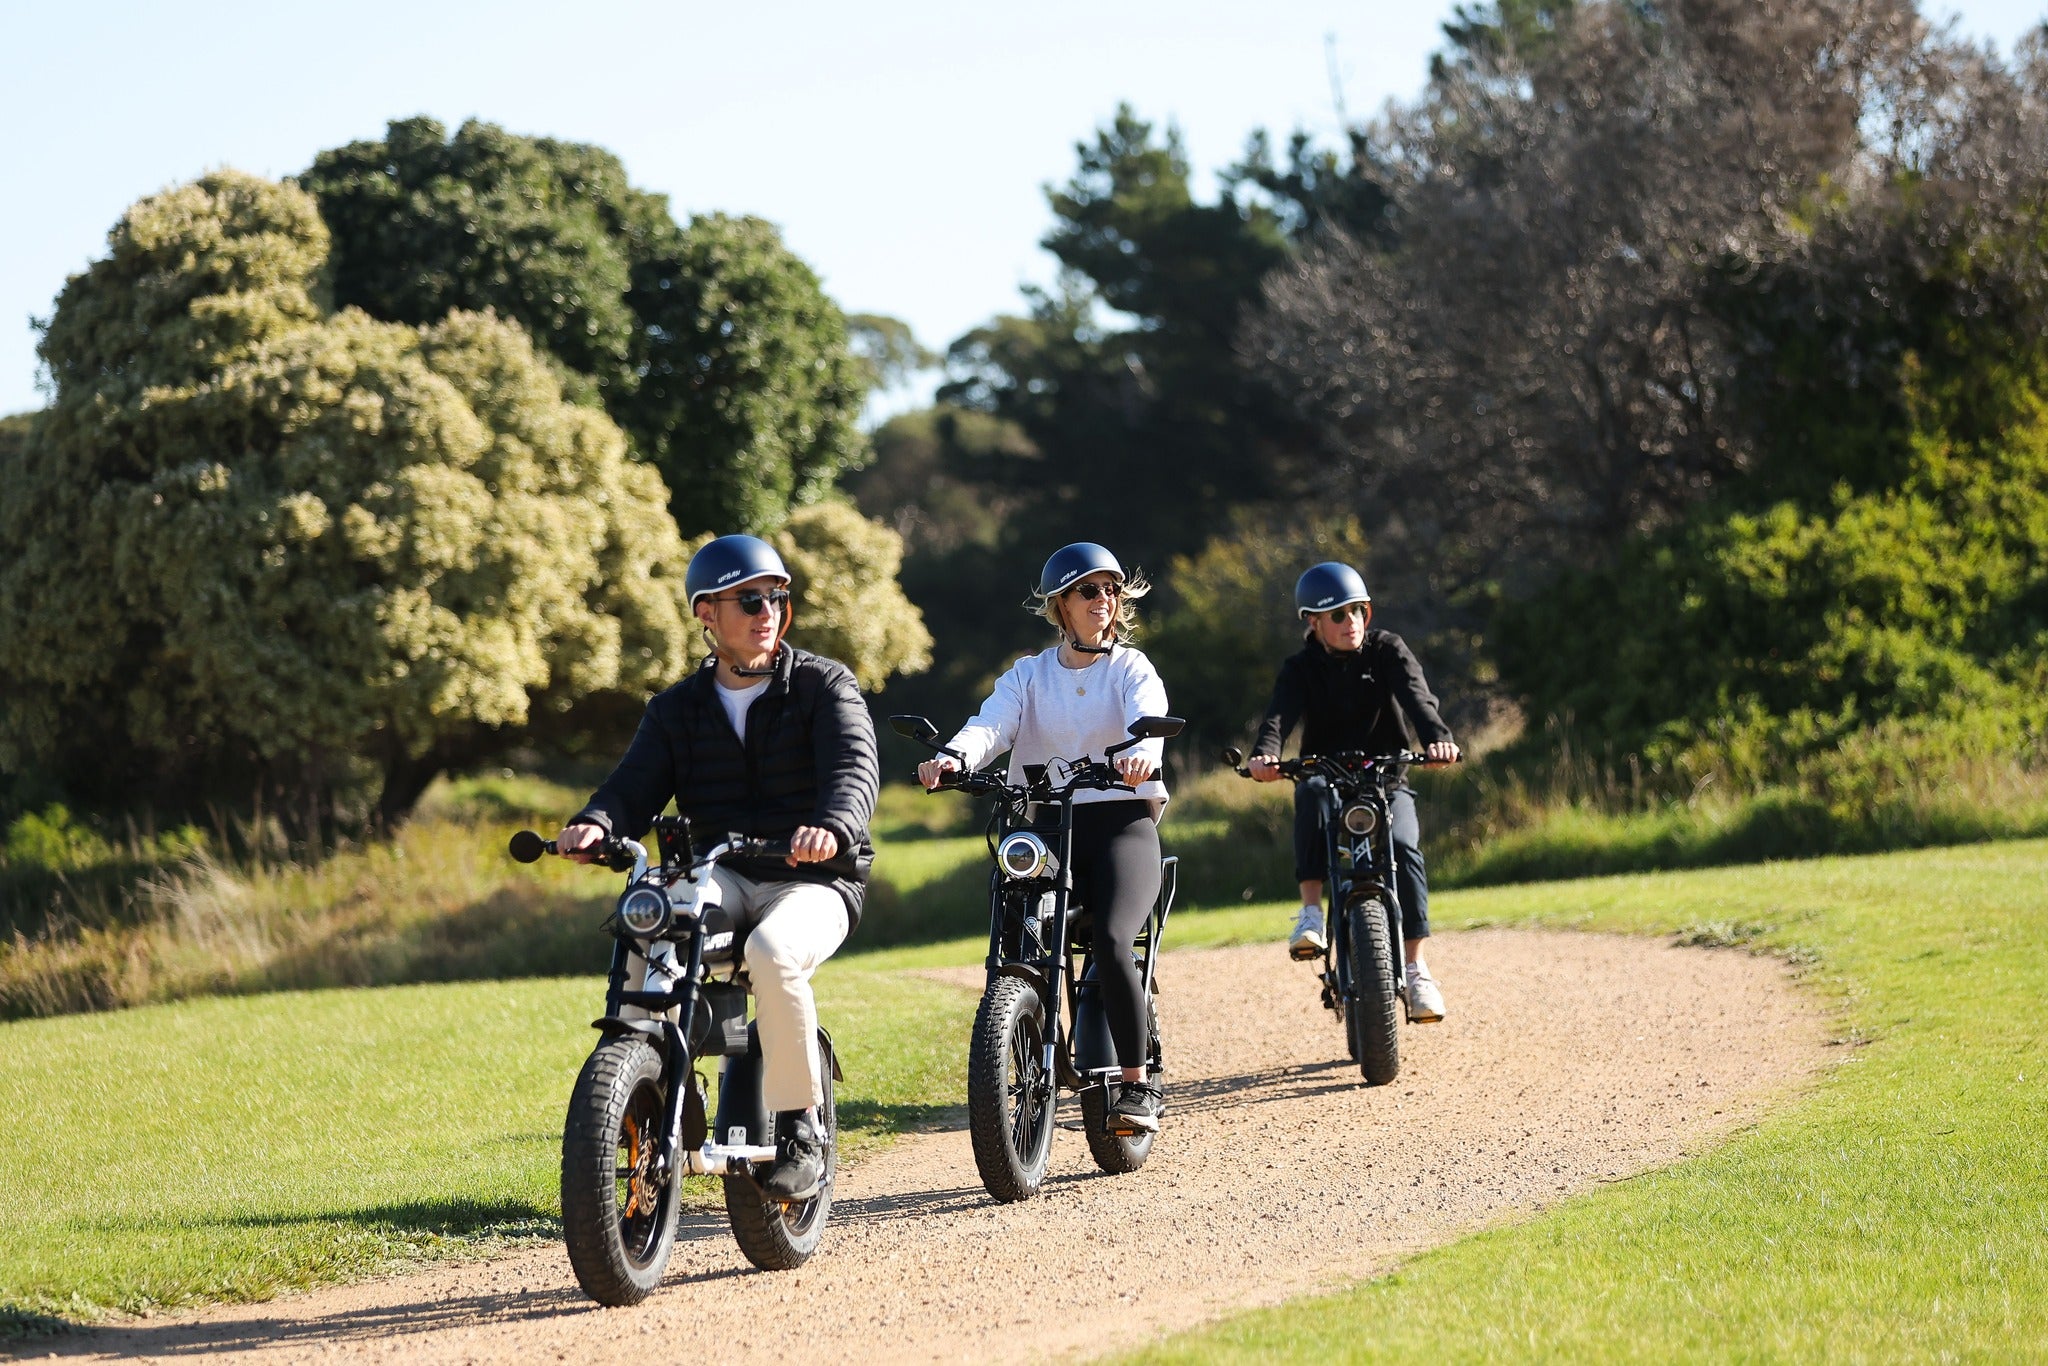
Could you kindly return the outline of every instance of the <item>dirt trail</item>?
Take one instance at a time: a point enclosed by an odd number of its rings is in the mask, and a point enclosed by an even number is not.
[[[1147,1167],[1120,1179],[1096,1174],[1080,1133],[1057,1134],[1049,1187],[1033,1202],[997,1207],[981,1191],[964,1130],[912,1137],[844,1174],[825,1247],[806,1269],[777,1276],[750,1272],[719,1218],[688,1214],[663,1291],[635,1310],[598,1310],[579,1294],[559,1247],[159,1321],[95,1330],[29,1348],[82,1359],[317,1361],[372,1354],[410,1361],[625,1361],[655,1344],[663,1360],[782,1361],[800,1347],[820,1361],[920,1361],[1086,1355],[1365,1275],[1402,1254],[1677,1157],[1734,1127],[1821,1066],[1825,1026],[1773,962],[1731,951],[1679,950],[1655,941],[1560,933],[1479,930],[1432,939],[1430,957],[1451,1005],[1445,1023],[1403,1030],[1403,1075],[1393,1086],[1368,1091],[1342,1057],[1342,1035],[1278,945],[1171,953],[1160,969],[1170,1111]]]

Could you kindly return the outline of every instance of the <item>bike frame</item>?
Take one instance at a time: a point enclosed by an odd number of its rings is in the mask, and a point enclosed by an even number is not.
[[[1351,979],[1348,917],[1342,913],[1356,895],[1378,896],[1388,921],[1397,991],[1406,991],[1406,975],[1403,921],[1391,834],[1391,800],[1387,788],[1397,780],[1392,766],[1384,760],[1360,760],[1347,755],[1301,761],[1308,774],[1325,779],[1320,796],[1326,853],[1324,878],[1327,934],[1325,961],[1326,1004],[1335,1006],[1328,993],[1333,989],[1347,1011],[1353,1007],[1357,991]],[[1352,835],[1342,824],[1342,811],[1353,802],[1365,804],[1374,814],[1373,830],[1363,836]]]
[[[704,998],[706,942],[702,890],[720,860],[759,843],[734,834],[693,860],[687,821],[680,817],[660,817],[653,822],[663,858],[651,868],[646,849],[636,841],[620,839],[612,843],[635,859],[626,891],[648,886],[670,900],[673,918],[669,927],[652,939],[633,935],[615,913],[607,925],[616,938],[607,983],[605,1015],[592,1024],[608,1037],[637,1032],[662,1048],[666,1077],[665,1113],[656,1158],[656,1175],[664,1181],[682,1175],[752,1174],[754,1165],[773,1165],[777,1156],[774,1144],[713,1142],[687,1033]],[[663,993],[628,988],[629,965],[636,952],[645,962],[654,943],[664,940],[676,944],[681,972],[673,986]],[[821,1049],[821,1065],[838,1070],[837,1058],[828,1047]],[[748,1132],[766,1134],[765,1114],[748,1125]],[[734,984],[744,983],[744,965],[735,959]],[[647,1018],[628,1018],[623,1012],[628,1006],[647,1012]],[[688,883],[691,895],[679,900],[679,883]],[[721,1087],[721,1116],[729,1102]],[[760,1111],[758,1099],[748,1109]]]
[[[1121,1077],[1121,1066],[1113,1063],[1080,1071],[1070,1047],[1079,1013],[1079,989],[1094,961],[1092,946],[1076,950],[1072,938],[1074,793],[1089,785],[1078,779],[1057,793],[1032,793],[1030,789],[1004,785],[996,814],[995,840],[1022,829],[1044,837],[1050,833],[1058,871],[1051,877],[1020,879],[1007,876],[999,866],[991,871],[989,952],[985,963],[990,980],[1006,975],[1024,978],[1054,1007],[1043,1051],[1041,1076],[1077,1092]],[[1153,986],[1157,950],[1177,883],[1177,856],[1163,857],[1161,893],[1132,947],[1138,953],[1143,991],[1148,998]],[[1007,944],[1011,905],[1017,907],[1018,954],[1009,954]],[[1057,808],[1056,824],[1029,819],[1032,808]],[[1038,916],[1035,908],[1048,892],[1053,899],[1050,917]]]

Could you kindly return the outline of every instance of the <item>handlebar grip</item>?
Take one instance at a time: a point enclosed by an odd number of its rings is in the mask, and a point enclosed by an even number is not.
[[[791,844],[789,840],[748,839],[738,852],[747,857],[772,858],[787,858],[791,856]]]

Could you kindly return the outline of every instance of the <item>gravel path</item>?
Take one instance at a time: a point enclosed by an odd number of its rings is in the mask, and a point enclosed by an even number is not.
[[[906,1361],[1090,1356],[1228,1313],[1362,1277],[1405,1253],[1697,1150],[1819,1070],[1826,1029],[1775,962],[1734,951],[1673,949],[1655,940],[1489,929],[1437,936],[1429,956],[1450,1003],[1445,1023],[1403,1029],[1401,1079],[1369,1091],[1342,1057],[1342,1032],[1315,1001],[1307,969],[1284,962],[1279,944],[1168,954],[1160,973],[1170,1109],[1150,1163],[1129,1177],[1099,1176],[1078,1133],[1057,1134],[1048,1189],[1023,1205],[997,1206],[981,1191],[964,1130],[913,1136],[844,1174],[824,1247],[808,1267],[778,1276],[750,1271],[718,1217],[688,1214],[663,1291],[635,1310],[598,1310],[579,1294],[559,1247],[164,1320],[93,1330],[30,1348],[83,1359],[318,1361],[373,1355],[412,1362],[628,1361],[637,1357],[725,1362]],[[952,976],[976,990],[979,970]]]

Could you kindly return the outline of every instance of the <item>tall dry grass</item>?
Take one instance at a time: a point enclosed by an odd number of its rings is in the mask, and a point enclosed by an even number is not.
[[[530,789],[515,800],[496,787],[446,789],[389,842],[341,850],[310,866],[252,854],[230,861],[205,846],[149,868],[124,884],[79,868],[34,883],[48,900],[14,914],[0,949],[0,1019],[101,1010],[203,994],[600,970],[609,946],[595,930],[616,889],[602,875],[553,861],[521,869],[504,855],[508,833],[544,810],[573,809],[573,798]]]

